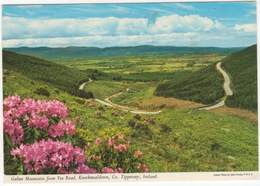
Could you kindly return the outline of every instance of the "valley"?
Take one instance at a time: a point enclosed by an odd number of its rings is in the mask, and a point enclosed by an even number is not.
[[[13,95],[20,95],[22,99],[31,98],[38,100],[58,100],[66,105],[70,111],[69,119],[75,121],[75,118],[80,118],[81,124],[76,122],[76,135],[72,141],[76,145],[83,148],[89,143],[94,144],[98,138],[106,140],[114,136],[124,136],[132,145],[143,153],[143,163],[149,167],[150,172],[190,172],[235,171],[251,171],[258,170],[258,154],[257,109],[255,105],[257,95],[255,91],[256,87],[256,45],[245,49],[237,48],[232,49],[196,48],[174,48],[160,48],[144,46],[129,49],[125,47],[101,49],[92,48],[93,55],[84,48],[73,48],[60,49],[38,48],[32,49],[28,48],[12,49],[17,52],[3,51],[3,80],[3,95],[5,99]],[[231,79],[230,85],[233,95],[223,89],[224,78],[221,73],[216,70],[216,66],[220,60],[222,62],[221,66]],[[203,107],[220,102],[225,98],[226,105],[210,110],[198,110],[193,108]],[[14,167],[4,170],[9,174],[14,174]],[[97,153],[97,148],[85,152],[89,155],[93,152]],[[107,166],[112,166],[112,164],[106,164],[100,160],[100,164]],[[47,56],[42,50],[49,51],[51,55]],[[7,158],[6,165],[12,161]],[[239,69],[241,75],[235,75]],[[123,170],[132,170],[124,166]],[[19,54],[19,50],[27,53]],[[59,56],[56,50],[63,54]],[[28,54],[33,55],[38,57],[27,56]],[[97,165],[89,163],[88,166]],[[109,103],[104,105],[102,101]],[[246,91],[248,96],[244,97]]]

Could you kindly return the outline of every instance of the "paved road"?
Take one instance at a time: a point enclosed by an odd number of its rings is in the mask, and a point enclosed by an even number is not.
[[[83,90],[85,85],[93,81],[90,77],[89,80],[86,82],[80,85],[79,90]]]
[[[223,88],[225,92],[225,95],[220,102],[213,105],[203,107],[195,108],[193,109],[204,110],[208,110],[217,108],[222,106],[225,105],[225,101],[228,95],[229,96],[233,95],[233,93],[230,87],[230,82],[231,82],[229,77],[227,73],[221,68],[221,62],[217,63],[216,67],[219,72],[223,75],[224,79]]]

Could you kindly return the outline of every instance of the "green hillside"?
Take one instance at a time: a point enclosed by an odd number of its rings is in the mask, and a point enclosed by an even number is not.
[[[235,93],[226,100],[226,104],[231,107],[235,107],[257,111],[257,55],[257,45],[254,45],[241,51],[233,54],[229,56],[223,60],[223,68],[230,74],[232,83],[232,88]]]
[[[93,101],[80,98],[67,94],[63,91],[57,92],[53,91],[54,87],[50,85],[46,85],[46,89],[50,92],[50,96],[48,97],[34,93],[35,89],[40,86],[44,86],[44,82],[34,80],[14,70],[10,70],[3,83],[4,95],[20,95],[23,99],[27,98],[51,100],[55,99],[59,100],[69,108],[70,114],[68,118],[74,121],[78,116],[84,124],[77,124],[77,136],[73,140],[77,140],[80,135],[84,139],[83,144],[89,143],[94,144],[97,137],[102,138],[108,135],[124,135],[131,143],[135,147],[143,153],[143,160],[151,172],[184,172],[231,171],[258,171],[258,147],[257,128],[254,124],[234,117],[207,111],[168,109],[157,115],[147,115],[139,114],[140,118],[136,119],[134,114],[112,107],[105,106]],[[6,162],[5,166],[11,174],[17,174],[18,168],[14,167],[10,170],[10,163]]]
[[[38,57],[46,59],[67,58],[83,57],[96,56],[110,56],[133,55],[140,55],[169,54],[173,54],[192,53],[196,52],[197,53],[221,52],[226,54],[230,54],[237,51],[241,50],[243,48],[228,48],[206,47],[186,47],[164,46],[159,46],[143,45],[145,46],[122,47],[110,47],[106,48],[88,47],[74,47],[56,48],[40,47],[32,48],[28,47],[12,48],[5,48],[5,50],[10,51],[16,52],[24,54]]]
[[[78,90],[80,83],[87,81],[89,77],[93,77],[94,72],[82,71],[71,69],[65,66],[56,64],[48,61],[30,56],[20,54],[13,52],[7,51],[3,51],[3,69],[8,70],[13,70],[18,72],[34,80],[41,81],[45,83],[45,84],[49,84],[56,88],[60,89],[71,94],[83,97],[91,96],[82,91]]]
[[[250,110],[255,111],[257,110],[257,77],[256,44],[243,50],[235,53],[225,58],[222,62],[222,66],[230,75],[232,84],[231,88],[233,89],[234,93],[233,95],[227,98],[226,103],[228,106],[241,108]],[[155,93],[156,96],[172,97],[189,100],[202,103],[209,104],[213,103],[225,95],[222,86],[223,82],[223,78],[221,74],[215,69],[215,64],[209,65],[211,66],[206,67],[187,75],[182,78],[177,79],[166,82],[159,85],[156,90]]]
[[[220,98],[224,96],[224,92],[222,87],[223,81],[222,75],[217,72],[215,68],[215,63],[209,66],[201,69],[197,71],[193,72],[178,79],[168,81],[159,85],[156,90],[155,93],[156,96],[172,97],[189,100],[206,104],[211,104],[215,102]]]

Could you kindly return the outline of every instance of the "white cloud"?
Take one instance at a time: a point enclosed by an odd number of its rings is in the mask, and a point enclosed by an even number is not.
[[[256,32],[257,30],[257,25],[255,24],[244,24],[240,25],[236,24],[234,28],[239,31],[252,32]]]
[[[32,47],[41,46],[57,47],[66,46],[95,46],[99,47],[120,46],[147,45],[145,44],[156,45],[197,46],[246,46],[242,43],[256,43],[256,24],[249,24],[237,25],[234,27],[227,27],[218,21],[196,15],[182,16],[175,14],[173,15],[158,17],[150,24],[148,18],[118,18],[114,17],[100,18],[74,19],[34,19],[7,17],[3,17],[2,21],[3,31],[3,47],[13,47],[28,46]]]
[[[176,14],[174,15],[159,17],[151,28],[153,33],[162,33],[183,32],[188,32],[193,31],[200,32],[218,30],[222,29],[224,26],[219,23],[218,21],[214,21],[210,19],[205,17],[201,17],[197,15],[181,16],[180,16]]]

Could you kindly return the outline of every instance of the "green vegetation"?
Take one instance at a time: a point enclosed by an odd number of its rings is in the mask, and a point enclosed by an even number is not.
[[[215,63],[209,66],[189,74],[179,79],[172,80],[161,84],[156,88],[155,94],[156,96],[173,97],[181,99],[185,99],[193,101],[207,104],[211,104],[215,102],[219,99],[224,96],[224,92],[222,87],[223,83],[223,78],[221,74],[217,72],[215,68]]]
[[[233,54],[224,59],[222,64],[224,68],[230,74],[231,78],[232,86],[234,94],[227,99],[226,102],[227,106],[234,107],[251,110],[253,111],[257,111],[257,74],[257,47],[258,46],[254,45],[241,51]]]
[[[3,51],[3,69],[7,70],[13,70],[17,71],[26,76],[34,80],[41,81],[47,84],[49,84],[57,88],[67,92],[71,94],[79,96],[88,98],[88,95],[84,92],[78,90],[80,83],[87,81],[91,77],[91,73],[71,69],[67,67],[37,58],[29,56],[19,54],[12,52]],[[38,93],[42,94],[44,90],[37,88]],[[44,94],[46,94],[46,90],[45,92]]]
[[[154,115],[134,114],[115,107],[104,106],[92,99],[85,99],[80,97],[95,97],[103,100],[107,97],[123,91],[130,90],[110,100],[119,104],[135,106],[135,102],[152,97],[156,88],[156,95],[171,96],[190,99],[200,102],[213,103],[224,95],[222,88],[223,79],[221,74],[216,71],[214,63],[223,58],[226,54],[220,53],[190,54],[141,55],[98,57],[69,57],[64,61],[65,57],[56,60],[56,64],[40,59],[11,52],[3,51],[3,97],[5,98],[11,95],[20,95],[22,99],[29,98],[51,100],[55,99],[60,101],[68,107],[70,113],[68,119],[75,121],[78,117],[82,123],[76,122],[77,135],[75,139],[79,141],[82,147],[89,143],[95,143],[97,138],[101,137],[106,142],[112,136],[124,135],[124,139],[130,140],[132,147],[141,151],[143,155],[143,160],[151,172],[182,172],[223,171],[258,171],[258,139],[257,126],[253,123],[231,116],[208,111],[177,109],[164,109],[161,113]],[[243,71],[246,67],[233,67],[231,59],[226,58],[223,63],[232,76],[232,81],[235,88],[234,95],[238,95],[236,84],[241,82],[234,81],[235,75],[228,68]],[[109,151],[105,145],[101,148],[92,147],[96,154],[102,157],[103,151]],[[95,80],[86,85],[84,90],[78,90],[80,84],[90,79]],[[105,157],[114,164],[120,163],[115,156],[119,156],[117,152],[114,157]],[[246,52],[237,58],[243,58],[256,59]],[[251,73],[254,68],[248,68],[245,73]],[[239,74],[249,80],[253,77]],[[121,159],[126,169],[125,162],[129,159]],[[130,169],[137,168],[133,165]]]
[[[59,58],[63,58],[72,59],[76,57],[105,56],[113,56],[136,55],[140,55],[168,54],[201,53],[199,54],[210,53],[216,53],[214,52],[222,53],[225,55],[233,53],[233,52],[241,50],[243,48],[228,48],[206,47],[184,47],[164,46],[160,46],[142,45],[144,46],[122,47],[110,47],[106,48],[88,47],[77,47],[55,48],[41,47],[31,48],[27,47],[15,48],[5,48],[5,50],[12,51],[24,54],[38,57],[46,59],[51,60]]]
[[[86,140],[94,143],[96,138],[102,136],[123,135],[131,141],[131,145],[142,151],[147,166],[151,172],[177,172],[210,171],[258,171],[258,148],[257,127],[251,123],[239,119],[234,117],[207,111],[185,110],[179,110],[175,109],[165,110],[158,115],[145,115],[139,114],[139,117],[134,114],[129,113],[113,107],[105,106],[93,101],[80,98],[68,94],[61,90],[57,93],[51,85],[29,78],[18,72],[10,70],[3,85],[4,89],[4,97],[17,94],[24,98],[44,99],[49,100],[57,99],[66,104],[70,112],[68,119],[74,120],[78,116],[84,124],[77,124],[77,128],[80,136]],[[39,87],[45,87],[50,93],[49,97],[33,93]]]
[[[256,45],[250,47],[238,52],[231,55],[227,57],[222,60],[222,66],[230,75],[232,84],[231,88],[233,89],[234,94],[228,97],[226,101],[226,106],[234,107],[251,110],[252,111],[257,111],[257,64]],[[183,99],[191,100],[197,102],[208,104],[213,103],[225,95],[222,88],[223,78],[221,74],[217,72],[215,68],[215,64],[206,67],[192,73],[185,75],[181,78],[168,81],[159,85],[156,90],[155,93],[156,96],[172,97]]]

